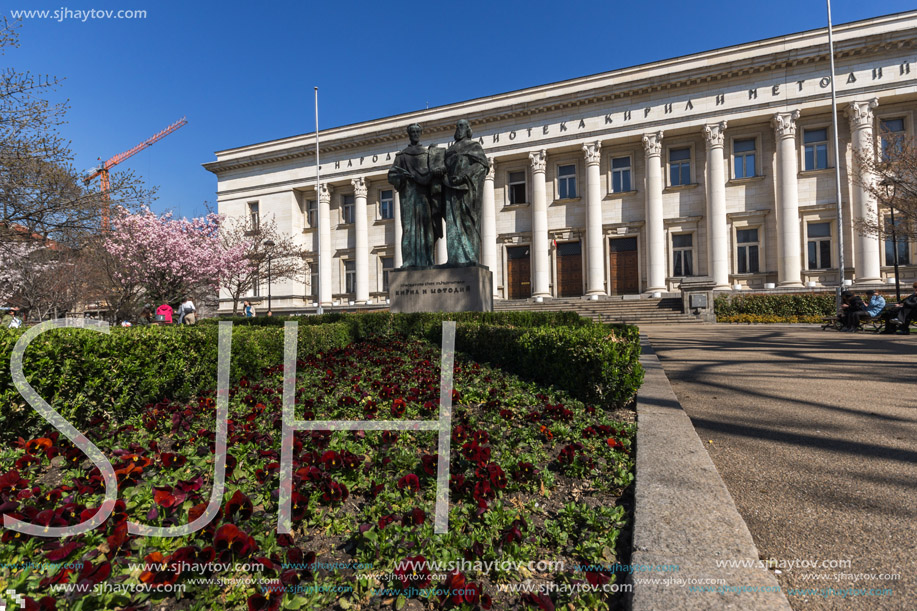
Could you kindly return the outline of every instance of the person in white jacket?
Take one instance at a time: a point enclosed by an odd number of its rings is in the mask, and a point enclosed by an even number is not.
[[[196,309],[191,299],[186,297],[186,300],[182,302],[179,308],[179,324],[186,324],[193,325],[196,321]]]

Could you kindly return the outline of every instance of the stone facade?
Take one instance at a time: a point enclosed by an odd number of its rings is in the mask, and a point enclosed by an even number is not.
[[[422,143],[448,146],[457,119],[467,118],[493,164],[483,189],[482,263],[492,269],[496,299],[673,292],[684,277],[710,276],[719,288],[803,287],[838,283],[836,195],[827,34],[823,28],[343,127],[321,131],[322,193],[317,196],[313,133],[221,151],[205,167],[217,175],[219,211],[228,215],[270,215],[297,238],[315,275],[321,267],[321,296],[314,295],[312,276],[271,286],[276,310],[308,308],[320,297],[322,304],[385,303],[387,269],[401,265],[397,192],[386,181],[387,170],[406,141],[405,126],[418,121],[424,128]],[[835,26],[838,126],[841,148],[843,231],[847,277],[860,284],[882,282],[889,276],[884,243],[854,233],[851,219],[876,212],[877,204],[847,173],[853,170],[853,152],[877,143],[882,128],[900,128],[913,137],[917,99],[917,11]],[[910,243],[901,279],[917,278],[917,248]],[[323,252],[318,253],[318,231],[323,231]]]

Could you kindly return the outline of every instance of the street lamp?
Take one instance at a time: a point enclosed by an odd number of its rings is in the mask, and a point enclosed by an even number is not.
[[[881,185],[886,193],[885,202],[889,206],[893,251],[893,261],[895,277],[895,282],[896,300],[900,302],[901,298],[899,272],[899,258],[894,204],[896,193],[897,183],[895,180],[886,178]]]
[[[268,268],[268,315],[272,315],[271,296],[271,263],[272,253],[271,249],[276,245],[272,240],[267,240],[262,244],[267,248]]]

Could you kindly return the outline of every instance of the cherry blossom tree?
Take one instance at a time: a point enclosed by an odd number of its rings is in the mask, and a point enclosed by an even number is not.
[[[271,260],[271,280],[292,279],[301,277],[306,267],[302,258],[301,249],[290,236],[282,234],[277,228],[273,218],[262,219],[256,228],[252,228],[248,219],[244,217],[237,217],[228,221],[221,227],[220,236],[225,251],[234,251],[242,247],[244,254],[244,264],[236,266],[225,274],[222,287],[233,300],[233,314],[237,314],[239,303],[243,297],[265,278],[264,265],[269,256]]]
[[[198,298],[208,292],[216,292],[226,278],[247,264],[244,245],[224,246],[219,237],[222,216],[212,213],[202,218],[174,219],[170,212],[160,216],[147,209],[135,214],[119,208],[113,220],[112,230],[105,235],[102,245],[113,263],[110,273],[111,280],[125,291],[140,294],[151,304],[169,303],[174,304],[187,297]]]

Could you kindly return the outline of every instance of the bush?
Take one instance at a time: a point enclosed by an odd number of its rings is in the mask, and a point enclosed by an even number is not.
[[[283,323],[289,320],[299,321],[298,348],[299,356],[345,346],[355,340],[373,336],[401,336],[421,338],[440,343],[442,320],[457,320],[457,348],[482,361],[489,361],[525,377],[565,389],[583,400],[608,405],[622,404],[632,397],[642,381],[637,328],[604,326],[570,312],[446,313],[394,314],[386,311],[361,314],[330,313],[322,316],[234,318],[231,367],[231,381],[245,377],[259,378],[264,368],[283,363]],[[193,326],[112,328],[109,334],[77,329],[60,329],[43,333],[30,344],[24,359],[25,376],[37,392],[79,430],[93,417],[102,415],[119,422],[147,404],[167,397],[180,401],[216,388],[218,345],[218,327],[215,320]],[[44,419],[27,404],[13,385],[9,366],[11,353],[22,330],[0,330],[0,406],[0,440],[28,436],[46,426]]]
[[[822,322],[822,316],[782,316],[755,314],[738,314],[719,317],[717,317],[717,322],[726,323],[736,323],[757,324],[766,323],[770,324],[775,323],[818,323]]]
[[[834,293],[804,293],[802,294],[755,294],[736,296],[731,297],[722,295],[716,297],[714,303],[715,313],[718,321],[725,321],[725,318],[743,315],[751,315],[777,317],[780,322],[788,321],[794,318],[819,318],[834,315],[836,306]]]
[[[119,421],[149,403],[165,397],[183,400],[216,387],[218,346],[216,325],[188,327],[112,328],[109,334],[77,329],[61,329],[45,332],[32,341],[25,353],[23,367],[27,380],[39,394],[66,419],[79,429],[93,416],[102,415]],[[26,437],[47,426],[44,420],[22,397],[13,384],[10,368],[11,352],[23,330],[0,330],[0,406],[0,438]],[[280,328],[233,327],[231,380],[260,376],[263,369],[282,362],[284,331]],[[299,331],[298,353],[302,355],[348,345],[351,340],[348,328],[341,324],[329,324],[321,327],[302,327]]]
[[[640,348],[638,329],[632,326],[593,325],[573,327],[534,327],[530,328],[502,327],[476,323],[459,323],[456,330],[456,348],[478,360],[492,363],[526,378],[566,390],[581,400],[611,407],[624,405],[632,398],[643,381],[644,370],[639,363]]]

